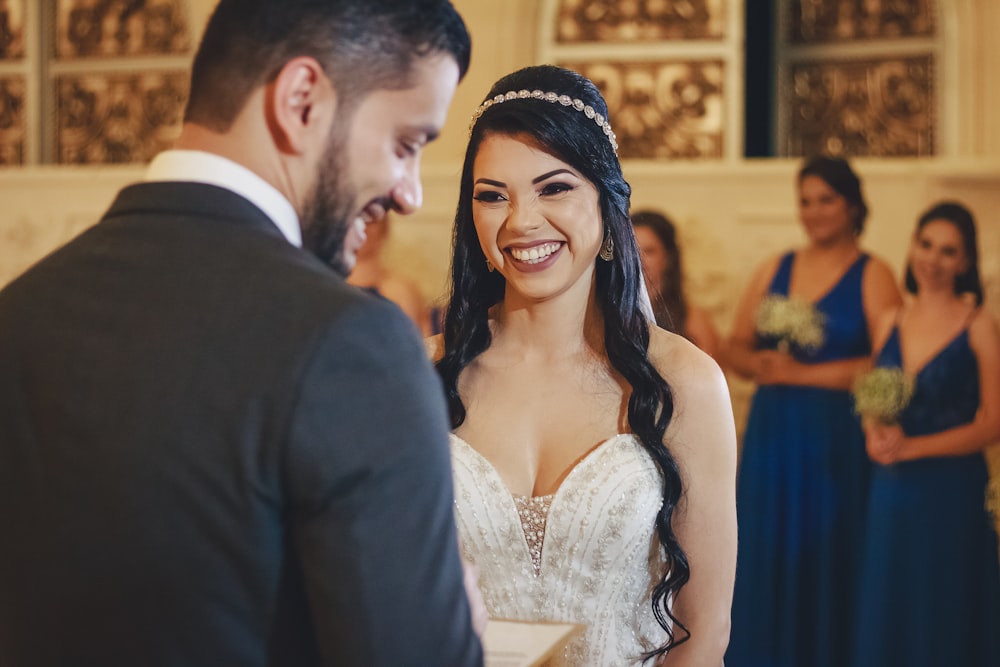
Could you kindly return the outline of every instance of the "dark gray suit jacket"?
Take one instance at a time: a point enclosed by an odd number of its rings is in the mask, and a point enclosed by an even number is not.
[[[483,661],[464,595],[454,523],[446,412],[441,390],[415,328],[394,305],[347,286],[315,258],[290,244],[257,207],[227,190],[198,183],[146,183],[125,188],[101,222],[45,259],[0,292],[0,667],[128,666],[475,665]]]

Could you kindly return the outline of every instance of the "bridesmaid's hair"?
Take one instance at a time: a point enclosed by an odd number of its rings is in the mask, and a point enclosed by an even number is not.
[[[667,267],[656,286],[656,293],[650,294],[657,325],[685,337],[688,309],[684,294],[682,259],[676,237],[676,227],[670,219],[657,211],[644,210],[632,214],[631,218],[633,227],[644,227],[652,231],[663,248],[667,258]]]
[[[860,179],[845,159],[826,156],[817,156],[807,160],[798,173],[798,181],[800,185],[807,176],[815,176],[821,179],[846,200],[851,216],[851,222],[856,236],[860,236],[864,229],[865,223],[869,210],[863,194]]]
[[[650,652],[647,657],[659,656],[688,639],[690,632],[673,614],[669,604],[688,580],[691,568],[672,527],[672,515],[682,495],[680,470],[663,440],[674,409],[671,389],[647,357],[651,327],[640,305],[641,264],[628,213],[631,189],[625,181],[614,145],[594,119],[576,107],[528,97],[492,105],[474,122],[464,161],[454,228],[450,300],[444,323],[445,352],[436,365],[445,387],[453,429],[464,422],[466,410],[456,384],[461,371],[492,343],[487,311],[504,297],[505,281],[500,272],[490,272],[476,233],[472,208],[474,160],[486,135],[527,136],[547,152],[574,167],[598,189],[601,218],[614,244],[613,261],[595,260],[596,299],[603,314],[605,347],[610,363],[633,388],[628,404],[628,425],[656,463],[662,475],[663,501],[656,520],[656,532],[665,552],[667,567],[652,594],[652,611],[668,638],[664,645]],[[510,91],[541,90],[581,100],[606,119],[607,107],[595,85],[584,76],[554,65],[525,67],[496,81],[486,100]],[[676,627],[686,634],[678,639]]]
[[[925,225],[934,221],[945,221],[951,223],[959,232],[963,240],[963,245],[968,267],[964,273],[956,277],[954,287],[955,294],[973,294],[977,307],[983,303],[983,293],[978,264],[978,248],[976,226],[973,214],[964,206],[958,202],[946,201],[932,206],[918,220],[914,234],[915,237]],[[917,286],[909,260],[905,272],[905,288],[910,293],[916,294]]]

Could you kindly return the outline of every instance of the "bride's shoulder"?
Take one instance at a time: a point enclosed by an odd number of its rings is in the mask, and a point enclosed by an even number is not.
[[[444,353],[444,343],[443,334],[439,334],[424,338],[425,349],[428,357],[434,363],[440,360]]]
[[[689,482],[696,480],[697,484],[707,483],[714,488],[724,488],[735,476],[736,454],[736,440],[731,398],[725,376],[716,361],[683,337],[654,327],[651,332],[648,353],[650,361],[669,385],[674,409],[664,441],[687,472]]]
[[[721,369],[714,359],[684,337],[652,325],[650,332],[650,340],[648,350],[648,359],[671,386],[675,393],[692,384],[725,382]]]

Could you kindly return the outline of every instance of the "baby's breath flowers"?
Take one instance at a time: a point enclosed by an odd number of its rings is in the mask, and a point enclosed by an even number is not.
[[[858,377],[854,383],[852,392],[855,405],[855,412],[864,419],[870,419],[885,424],[892,424],[898,421],[899,416],[909,403],[914,390],[913,379],[905,375],[899,367],[878,367]]]
[[[797,298],[774,295],[763,298],[758,308],[756,318],[756,330],[761,336],[778,339],[778,348],[786,352],[792,347],[802,350],[815,351],[823,345],[825,318],[811,303]]]

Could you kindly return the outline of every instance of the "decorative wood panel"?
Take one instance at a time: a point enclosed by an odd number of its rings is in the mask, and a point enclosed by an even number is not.
[[[24,0],[0,0],[0,60],[18,60],[24,57]]]
[[[69,164],[129,163],[146,161],[170,145],[179,132],[182,108],[187,91],[187,72],[132,74],[91,74],[62,76],[57,79],[57,162]]]
[[[938,130],[940,101],[937,71],[940,48],[934,0],[778,0],[783,24],[779,56],[777,152],[785,156],[805,156],[822,152],[849,157],[925,157],[941,152]]]
[[[55,54],[57,58],[98,57],[112,57],[179,54],[186,53],[189,47],[184,10],[179,0],[57,0]]]
[[[789,41],[799,43],[825,41],[891,39],[931,36],[935,31],[935,18],[931,0],[794,0],[791,4],[791,16]]]
[[[724,135],[723,98],[724,63],[720,60],[665,62],[572,62],[563,64],[587,76],[600,88],[609,106],[609,116],[619,144],[619,155],[623,158],[717,158],[722,156]]]
[[[785,153],[791,155],[810,155],[820,153],[858,157],[921,157],[935,154],[935,100],[933,59],[929,56],[902,58],[890,58],[874,61],[831,61],[795,64],[790,69],[787,102],[790,106],[790,126]]]
[[[25,80],[19,76],[0,77],[0,165],[4,166],[13,165],[20,165],[24,163],[24,156],[26,125],[24,109],[25,105]]]
[[[725,0],[562,0],[558,9],[556,36],[558,42],[567,44],[593,42],[653,42],[678,39],[719,39],[723,37],[725,26]]]

